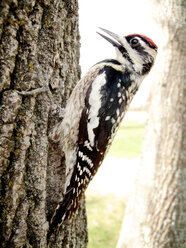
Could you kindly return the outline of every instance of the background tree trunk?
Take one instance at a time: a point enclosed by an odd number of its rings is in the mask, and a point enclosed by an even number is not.
[[[156,63],[156,74],[160,76],[155,81],[151,93],[151,103],[149,115],[149,121],[146,129],[146,133],[143,148],[142,160],[138,174],[134,191],[129,200],[124,220],[121,236],[117,248],[184,248],[186,235],[186,144],[185,140],[186,136],[186,93],[185,68],[186,42],[185,44],[186,31],[184,21],[186,14],[186,3],[182,0],[154,0],[154,10],[162,32],[162,44],[159,44],[159,54]]]
[[[48,0],[33,1],[25,0],[20,1],[14,0],[1,0],[0,5],[0,101],[0,196],[0,247],[47,247],[47,238],[48,222],[62,194],[63,184],[65,180],[63,158],[58,146],[49,141],[48,134],[59,118],[53,116],[52,109],[56,106],[63,107],[80,76],[79,55],[78,4],[77,0],[70,1]],[[58,234],[55,240],[50,243],[49,247],[68,247],[81,248],[86,247],[87,242],[86,219],[84,200],[83,200],[77,216],[72,223],[65,223],[62,230]],[[28,96],[19,95],[16,91],[29,91],[43,86],[49,86],[49,91]]]

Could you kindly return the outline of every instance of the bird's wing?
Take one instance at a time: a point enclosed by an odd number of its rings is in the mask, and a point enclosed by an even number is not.
[[[89,87],[86,94],[85,103],[81,116],[79,127],[77,159],[70,182],[63,200],[56,212],[51,224],[52,228],[57,226],[61,221],[72,216],[76,211],[79,205],[79,202],[90,181],[97,171],[103,160],[111,139],[113,137],[118,125],[118,121],[122,116],[127,104],[125,85],[129,83],[123,72],[119,73],[112,66],[105,66],[99,71],[98,75]]]

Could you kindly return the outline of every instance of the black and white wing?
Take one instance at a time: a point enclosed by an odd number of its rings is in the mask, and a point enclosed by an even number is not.
[[[66,193],[56,212],[55,216],[53,217],[51,225],[55,227],[62,221],[67,218],[71,218],[76,211],[79,205],[79,202],[89,183],[97,171],[102,162],[107,151],[113,139],[119,125],[124,115],[127,105],[127,96],[126,92],[131,83],[128,73],[121,70],[120,74],[113,66],[105,65],[99,72],[97,76],[88,89],[86,95],[84,108],[82,112],[79,127],[78,142],[77,157],[76,162],[70,182],[69,186],[67,188]]]

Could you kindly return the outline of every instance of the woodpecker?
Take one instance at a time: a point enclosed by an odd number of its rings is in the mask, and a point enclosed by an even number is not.
[[[157,52],[157,46],[151,39],[143,35],[137,34],[133,34],[123,37],[116,34],[105,29],[100,28],[107,36],[98,32],[99,34],[116,48],[116,59],[106,59],[94,65],[82,79],[78,82],[71,95],[67,103],[63,120],[55,128],[53,134],[53,139],[58,140],[61,144],[61,149],[65,152],[66,168],[66,182],[64,195],[56,209],[54,214],[50,222],[49,232],[50,234],[66,219],[72,218],[78,208],[80,200],[84,193],[89,183],[96,173],[104,158],[112,142],[117,130],[132,99],[144,78],[149,72],[154,62]]]

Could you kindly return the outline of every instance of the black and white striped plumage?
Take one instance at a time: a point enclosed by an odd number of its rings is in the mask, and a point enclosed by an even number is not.
[[[130,35],[125,37],[121,37],[107,30],[101,29],[115,39],[111,39],[101,34],[100,35],[110,42],[116,49],[117,56],[115,60],[105,60],[98,63],[91,68],[88,72],[78,83],[74,89],[67,103],[64,118],[61,124],[56,127],[55,134],[61,142],[62,148],[65,154],[66,164],[66,192],[63,198],[59,204],[53,217],[50,224],[50,232],[60,224],[65,218],[71,218],[77,209],[81,198],[90,181],[98,170],[111,143],[127,108],[142,81],[150,70],[156,56],[157,50],[157,46],[148,38],[144,36],[136,34]]]

